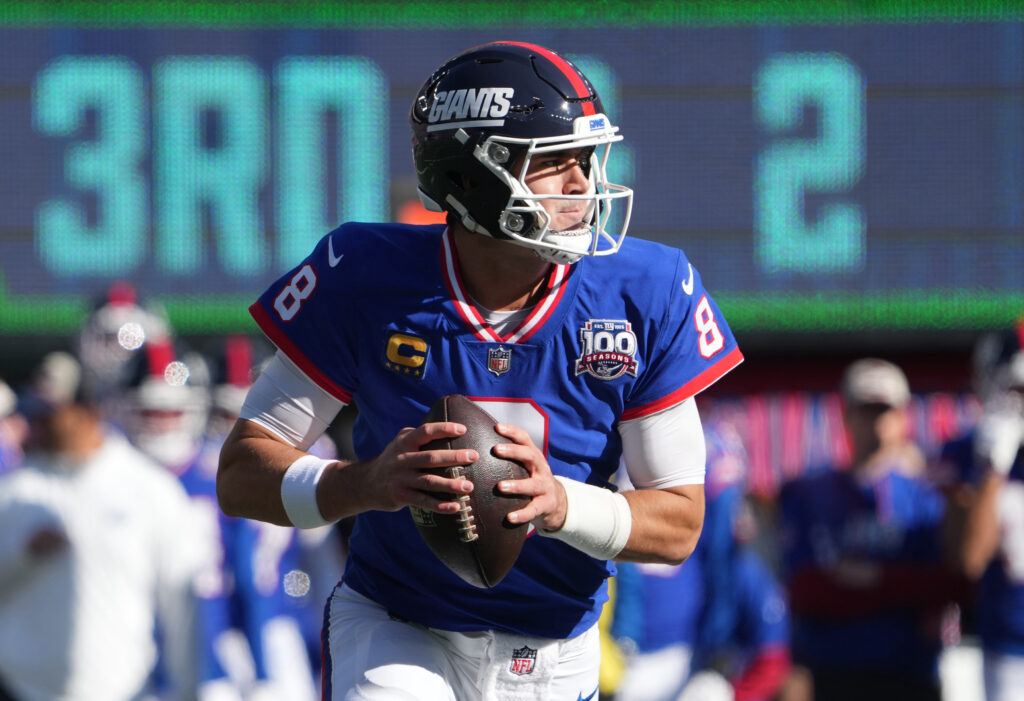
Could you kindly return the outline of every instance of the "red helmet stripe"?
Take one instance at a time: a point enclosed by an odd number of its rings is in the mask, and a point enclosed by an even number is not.
[[[134,286],[131,282],[125,281],[116,281],[108,288],[107,297],[107,302],[113,306],[122,305],[128,306],[136,304],[136,291]]]
[[[149,343],[145,346],[147,353],[147,358],[149,366],[149,374],[153,376],[163,378],[167,367],[174,361],[174,354],[173,347],[168,343]]]
[[[527,43],[507,41],[494,42],[499,44],[519,46],[535,52],[548,59],[567,77],[576,91],[578,97],[589,97],[591,93],[583,79],[573,66],[560,56],[549,50],[537,45]],[[589,100],[581,104],[585,115],[591,115],[596,113],[593,101]]]
[[[1021,348],[1024,349],[1024,316],[1021,316],[1018,320],[1016,327],[1016,331],[1018,339],[1018,342]]]

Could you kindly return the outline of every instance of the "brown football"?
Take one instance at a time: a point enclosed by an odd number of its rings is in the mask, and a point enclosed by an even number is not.
[[[511,524],[506,517],[508,513],[519,509],[529,502],[528,497],[502,495],[496,488],[500,480],[526,478],[530,474],[521,464],[496,457],[492,452],[493,445],[511,442],[496,432],[496,420],[466,396],[455,394],[439,398],[424,419],[424,423],[447,421],[460,423],[466,426],[467,432],[460,437],[440,439],[423,446],[423,450],[450,449],[475,449],[480,457],[476,462],[463,466],[436,468],[430,470],[448,477],[461,476],[475,484],[470,494],[457,497],[445,495],[461,501],[462,507],[457,514],[440,514],[410,506],[411,514],[419,532],[438,559],[465,581],[480,588],[489,588],[498,584],[512,568],[523,546],[527,533],[527,524]]]

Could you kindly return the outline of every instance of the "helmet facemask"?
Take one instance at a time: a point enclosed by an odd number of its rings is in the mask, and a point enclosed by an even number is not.
[[[493,134],[476,147],[473,154],[509,191],[508,201],[498,218],[497,225],[501,235],[520,245],[533,249],[538,256],[549,262],[564,264],[574,263],[585,255],[609,255],[617,251],[626,232],[631,212],[632,192],[630,188],[609,182],[607,175],[607,164],[612,144],[622,140],[617,127],[611,126],[603,115],[576,118],[572,135],[524,139]],[[527,179],[534,156],[570,150],[584,150],[588,156],[580,164],[589,181],[587,192],[578,194],[536,194],[529,187]],[[543,203],[551,200],[586,201],[585,213],[579,228],[557,231],[551,227],[551,217]],[[613,213],[613,200],[624,200],[625,211],[621,229],[616,236],[607,230]]]
[[[576,118],[573,134],[528,139],[492,134],[472,149],[473,157],[501,183],[475,183],[474,188],[500,188],[507,193],[507,200],[494,223],[481,223],[470,215],[467,205],[450,193],[445,201],[459,216],[460,221],[469,230],[502,239],[530,248],[545,261],[561,264],[572,264],[585,255],[598,256],[616,253],[629,225],[633,192],[629,187],[608,182],[607,165],[612,144],[622,140],[617,127],[611,126],[602,114]],[[589,150],[589,157],[582,164],[590,184],[587,192],[579,194],[535,194],[526,182],[533,157],[540,155],[578,149]],[[586,212],[580,228],[558,231],[551,228],[551,216],[543,206],[547,200],[581,200],[587,202]],[[624,213],[620,231],[616,234],[609,233],[608,226],[613,216],[613,200],[624,200]],[[441,210],[441,205],[424,198],[421,190],[421,199],[429,209]],[[461,130],[455,134],[456,140],[467,142],[470,136]]]

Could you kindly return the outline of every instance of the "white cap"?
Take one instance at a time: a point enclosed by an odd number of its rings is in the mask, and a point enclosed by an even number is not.
[[[904,407],[910,400],[909,384],[905,375],[899,367],[887,361],[875,358],[865,358],[855,362],[848,367],[844,374],[841,390],[844,399],[851,404],[883,404],[893,407]]]

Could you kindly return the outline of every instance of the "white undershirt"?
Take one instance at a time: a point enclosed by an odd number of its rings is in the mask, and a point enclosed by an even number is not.
[[[534,307],[528,307],[520,309],[508,311],[498,311],[487,309],[474,300],[474,304],[488,325],[494,331],[500,336],[506,336],[515,330],[518,326],[531,312]]]
[[[659,412],[622,422],[618,426],[623,446],[623,458],[630,481],[637,488],[663,489],[674,486],[704,483],[706,452],[701,423],[695,400],[691,397]],[[257,379],[245,400],[240,416],[265,428],[300,449],[307,450],[324,432],[345,405],[310,379],[279,350],[273,359]]]

